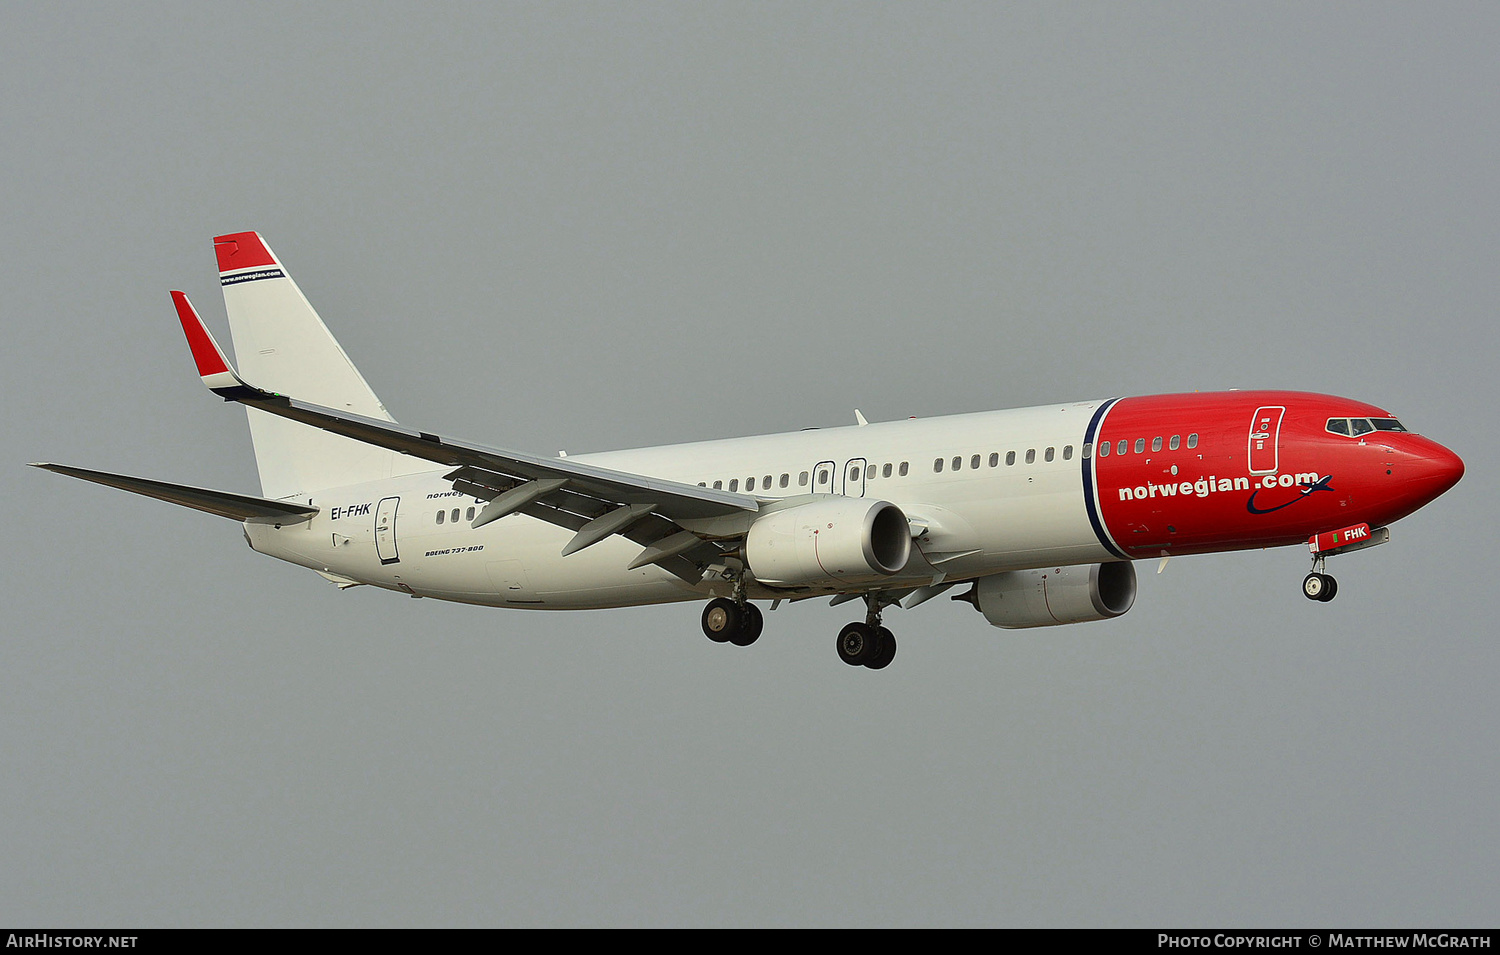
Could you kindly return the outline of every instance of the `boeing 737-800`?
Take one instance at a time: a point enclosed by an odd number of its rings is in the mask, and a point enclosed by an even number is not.
[[[1337,397],[1288,391],[1239,391],[1101,399],[1021,409],[853,426],[574,456],[547,456],[480,446],[397,425],[259,234],[241,232],[214,239],[237,362],[233,367],[183,293],[170,293],[201,378],[212,392],[247,407],[262,493],[255,497],[52,464],[38,467],[236,519],[254,550],[312,569],[343,588],[364,584],[412,595],[498,607],[545,609],[604,608],[703,600],[702,628],[715,641],[749,646],[761,633],[764,617],[755,602],[827,597],[865,602],[865,616],[843,628],[835,646],[844,663],[878,669],[890,664],[897,646],[881,612],[897,602],[909,609],[954,587],[995,627],[1024,628],[1108,619],[1129,611],[1137,594],[1133,560],[1305,543],[1314,564],[1302,583],[1306,597],[1327,602],[1337,591],[1325,557],[1386,542],[1390,524],[1440,496],[1464,474],[1460,458],[1375,405]]]

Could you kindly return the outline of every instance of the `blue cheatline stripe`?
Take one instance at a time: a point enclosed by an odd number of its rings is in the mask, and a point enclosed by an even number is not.
[[[1085,506],[1092,527],[1101,545],[1112,554],[1122,559],[1130,558],[1112,543],[1100,519],[1093,478],[1093,454],[1082,459],[1083,489]],[[1097,431],[1107,411],[1120,399],[1113,398],[1104,402],[1094,414],[1086,431],[1085,444],[1094,445]]]
[[[221,278],[221,286],[227,286],[240,283],[265,279],[281,278],[285,277],[283,271],[278,268],[269,268],[255,271],[223,276]]]

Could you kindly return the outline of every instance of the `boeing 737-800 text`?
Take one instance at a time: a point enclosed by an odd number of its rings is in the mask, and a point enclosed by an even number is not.
[[[239,233],[214,239],[238,365],[234,368],[181,291],[171,293],[200,375],[212,392],[247,407],[263,495],[241,495],[53,464],[39,467],[239,520],[252,549],[314,570],[342,588],[365,584],[408,594],[498,607],[577,610],[703,599],[702,629],[713,641],[749,645],[763,629],[757,600],[863,599],[866,613],[839,633],[836,650],[846,663],[878,669],[892,662],[897,641],[880,619],[888,606],[913,607],[954,587],[995,627],[1024,628],[1107,619],[1129,611],[1137,592],[1132,560],[1306,543],[1314,566],[1302,582],[1306,597],[1325,602],[1337,593],[1325,557],[1386,542],[1389,525],[1441,495],[1464,474],[1461,459],[1377,406],[1338,397],[1286,391],[1240,391],[1116,398],[1030,408],[854,426],[575,456],[544,456],[471,444],[397,425],[258,233]]]

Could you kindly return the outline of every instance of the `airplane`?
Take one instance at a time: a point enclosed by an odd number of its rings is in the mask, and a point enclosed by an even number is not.
[[[881,617],[893,605],[908,610],[954,588],[994,627],[1017,629],[1106,620],[1127,613],[1137,596],[1135,560],[1307,544],[1313,564],[1302,585],[1306,598],[1326,603],[1338,592],[1325,558],[1388,542],[1389,525],[1442,495],[1465,473],[1460,457],[1377,406],[1345,398],[1289,391],[1235,391],[1110,398],[1019,409],[871,423],[859,411],[852,426],[570,456],[491,448],[402,426],[393,419],[261,236],[247,231],[213,239],[238,366],[233,366],[183,292],[170,293],[199,375],[214,395],[246,406],[262,495],[237,494],[49,463],[32,466],[238,520],[253,550],[311,569],[341,588],[368,585],[404,594],[488,606],[560,611],[704,600],[701,629],[712,641],[748,647],[762,634],[764,616],[755,601],[863,600],[866,613],[837,634],[837,656],[851,666],[882,670],[895,657],[896,639]]]

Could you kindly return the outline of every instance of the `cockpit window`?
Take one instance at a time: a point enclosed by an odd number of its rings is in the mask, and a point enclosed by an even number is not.
[[[1393,432],[1408,432],[1406,428],[1395,418],[1332,418],[1327,421],[1326,430],[1332,433],[1349,436],[1360,436],[1374,431]]]

